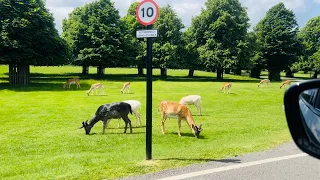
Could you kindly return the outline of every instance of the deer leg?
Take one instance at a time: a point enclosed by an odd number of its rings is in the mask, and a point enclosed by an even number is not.
[[[161,122],[162,134],[165,134],[165,129],[164,125],[166,118],[164,113],[161,113]]]
[[[141,117],[139,112],[137,112],[137,114],[139,121],[139,125],[141,128]]]
[[[125,134],[127,130],[127,126],[129,123],[130,133],[132,133],[132,128],[131,121],[128,117],[127,115],[126,117],[122,117],[122,118],[125,122],[125,127],[124,132]]]
[[[103,122],[103,127],[102,134],[106,133],[105,132],[105,130],[110,120],[106,119],[104,119]]]
[[[178,116],[178,136],[182,137],[181,136],[181,131],[180,133],[181,125],[181,120]]]
[[[118,127],[116,128],[120,128],[121,117],[120,119],[119,117],[118,122]]]

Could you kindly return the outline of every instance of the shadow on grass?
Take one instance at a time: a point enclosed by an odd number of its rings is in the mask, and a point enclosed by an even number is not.
[[[201,161],[211,162],[215,162],[230,163],[241,163],[241,160],[239,159],[210,159],[198,158],[192,159],[194,158],[165,158],[163,159],[154,159],[156,160],[169,161],[173,160],[184,161],[199,161],[203,162]]]
[[[192,137],[196,139],[208,139],[206,138],[200,134],[199,137],[200,138],[196,138],[193,133],[180,133],[181,135],[181,137]],[[177,136],[178,136],[178,133],[174,132],[169,133],[167,134],[173,134]]]
[[[6,89],[15,91],[19,92],[28,91],[60,91],[67,90],[62,88],[62,84],[68,79],[76,77],[80,78],[80,80],[86,80],[93,79],[98,81],[100,80],[104,80],[122,82],[128,82],[126,81],[135,82],[142,82],[146,81],[146,75],[126,74],[112,74],[100,75],[92,74],[84,75],[80,73],[71,73],[53,74],[35,73],[31,73],[30,76],[31,84],[27,86],[18,85],[14,86],[8,83],[9,79],[7,78],[1,77],[0,80],[8,82],[0,83],[0,89]],[[170,75],[163,79],[160,75],[153,75],[153,81],[158,81],[158,80],[170,82],[222,82],[220,83],[227,82],[234,82],[255,83],[259,83],[261,79],[232,79],[226,78],[222,80],[219,80],[212,76],[196,76],[192,77],[184,76],[170,76]],[[77,91],[88,90],[92,85],[81,82],[81,89],[76,89],[74,85],[71,85],[71,91]],[[308,78],[300,78],[303,79],[310,79]],[[133,92],[128,94],[134,94]],[[7,75],[9,73],[4,73]],[[234,95],[236,94],[230,93]],[[276,83],[276,81],[273,82]]]
[[[76,85],[71,85],[70,89],[66,88],[65,90],[63,87],[63,83],[59,83],[41,82],[34,82],[26,86],[24,85],[11,85],[8,83],[0,83],[0,90],[7,89],[5,90],[10,90],[18,92],[22,92],[39,91],[86,91],[92,86],[89,84],[85,83],[81,83],[81,88],[79,89],[76,88]]]

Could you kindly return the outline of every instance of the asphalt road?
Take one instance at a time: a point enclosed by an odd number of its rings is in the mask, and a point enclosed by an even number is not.
[[[219,179],[226,180],[232,180],[236,179],[243,180],[298,180],[320,180],[320,160],[314,158],[300,151],[292,141],[291,143],[287,143],[273,149],[261,152],[253,153],[241,156],[224,159],[201,164],[196,164],[181,168],[165,170],[157,173],[134,177],[125,178],[125,180],[157,180],[155,179],[170,180],[184,179],[211,180]]]

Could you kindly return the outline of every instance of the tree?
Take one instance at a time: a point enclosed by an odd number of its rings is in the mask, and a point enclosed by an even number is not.
[[[266,60],[270,80],[280,80],[280,71],[286,70],[298,59],[299,45],[297,35],[298,31],[298,27],[294,13],[290,10],[286,9],[284,3],[279,3],[268,10],[266,15],[257,25],[255,29],[257,33],[258,41],[261,47],[261,52],[262,58]]]
[[[317,65],[318,61],[313,62],[318,58],[314,58],[318,55],[314,53],[316,53],[319,51],[320,47],[320,15],[309,20],[305,26],[301,30],[298,35],[302,42],[304,49],[303,55],[300,59],[299,64],[300,68],[304,70],[305,71],[313,71],[314,73],[313,77],[316,78],[318,73],[320,69],[317,68]]]
[[[240,52],[239,49],[242,49],[244,44],[240,44],[244,41],[249,26],[248,22],[249,20],[245,8],[241,6],[240,2],[237,0],[208,0],[206,3],[206,9],[203,9],[200,15],[192,20],[192,26],[194,30],[195,38],[197,39],[198,51],[200,55],[200,59],[207,70],[212,71],[217,70],[217,79],[223,79],[223,70],[226,68],[231,68],[238,64],[238,67],[240,64],[237,58]]]
[[[181,60],[182,61],[178,63],[185,69],[189,69],[188,77],[193,77],[194,75],[194,71],[201,68],[201,64],[199,58],[199,54],[197,50],[197,43],[194,37],[193,31],[190,26],[186,31],[183,32],[182,37],[183,42],[182,43],[183,47],[180,47],[180,51],[179,56]]]
[[[124,35],[125,30],[122,28],[126,27],[120,22],[120,16],[118,11],[110,0],[100,0],[87,4],[83,7],[77,9],[69,15],[69,19],[65,19],[63,22],[63,36],[68,42],[71,45],[73,54],[75,58],[73,63],[84,66],[92,65],[90,66],[97,66],[97,74],[104,74],[104,69],[107,67],[119,67],[126,66],[131,63],[124,59],[124,49],[128,48],[124,42],[128,40]]]
[[[160,12],[159,17],[157,21],[154,26],[155,29],[158,29],[158,37],[154,39],[153,48],[154,49],[153,56],[154,65],[160,68],[162,77],[166,77],[167,73],[167,68],[173,67],[177,66],[179,60],[178,53],[178,47],[181,43],[182,33],[181,31],[184,27],[181,20],[171,6],[167,5],[167,6],[160,8]]]
[[[54,19],[51,13],[46,9],[43,1],[41,0],[13,1],[7,0],[0,0],[0,64],[9,64],[9,80],[10,84],[23,84],[25,85],[30,83],[30,72],[29,67],[30,65],[43,66],[53,66],[68,63],[70,53],[66,42],[60,38],[58,32],[55,28],[53,23]]]
[[[126,27],[127,31],[126,35],[129,40],[125,42],[130,46],[128,52],[130,52],[129,56],[134,59],[133,61],[133,65],[137,66],[138,70],[138,75],[143,75],[143,68],[145,68],[146,62],[145,64],[146,48],[146,44],[143,39],[137,39],[136,36],[136,31],[140,29],[145,29],[145,26],[141,25],[138,21],[136,17],[136,8],[138,7],[139,3],[140,2],[135,2],[130,5],[130,6],[128,10],[127,15],[122,18],[121,20],[124,24]]]

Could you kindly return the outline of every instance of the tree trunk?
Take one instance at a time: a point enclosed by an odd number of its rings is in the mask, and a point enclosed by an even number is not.
[[[286,72],[286,75],[285,76],[290,78],[294,78],[294,73],[292,73],[292,72],[289,68]]]
[[[313,78],[317,78],[318,76],[318,71],[315,71],[312,77]]]
[[[102,66],[98,66],[97,69],[97,75],[104,75],[105,73],[105,68]]]
[[[143,68],[139,67],[138,68],[138,75],[141,75],[139,76],[144,75]]]
[[[89,74],[89,66],[82,66],[82,74],[87,75],[85,74]]]
[[[193,77],[194,75],[194,69],[189,69],[188,77]]]
[[[276,80],[274,81],[280,81],[281,80],[280,75],[280,70],[279,70],[275,68],[269,68],[268,77],[270,81]]]
[[[30,67],[29,65],[21,64],[18,65],[14,64],[10,64],[9,67],[9,83],[12,85],[28,85],[30,82]]]
[[[233,71],[235,76],[236,75],[240,75],[241,77],[242,73],[242,69],[235,69]]]
[[[262,69],[256,67],[254,68],[250,71],[250,77],[256,78],[260,78],[261,70]]]
[[[167,69],[165,68],[160,68],[161,73],[161,77],[167,77]]]
[[[231,69],[230,68],[226,68],[228,69],[225,69],[225,74],[230,74]]]
[[[223,69],[217,69],[217,79],[221,80],[222,78],[223,80]]]

